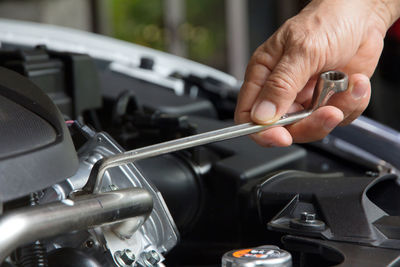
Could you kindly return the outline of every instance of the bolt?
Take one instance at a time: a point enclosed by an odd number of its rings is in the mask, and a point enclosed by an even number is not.
[[[307,212],[301,212],[300,214],[300,218],[294,218],[290,220],[290,227],[295,229],[311,231],[321,231],[325,230],[325,223],[322,221],[316,219],[316,215],[315,213]]]
[[[141,255],[141,256],[143,260],[146,265],[146,266],[150,267],[155,266],[160,262],[160,257],[158,253],[154,250],[150,250],[152,251],[143,252]]]
[[[127,249],[122,250],[124,251],[116,251],[114,254],[115,261],[117,262],[119,266],[132,266],[135,260],[136,259],[134,254],[131,250]]]
[[[367,175],[365,176],[372,177],[378,177],[379,175],[379,173],[371,171],[367,171],[365,174]]]
[[[92,248],[95,244],[93,240],[90,239],[86,241],[84,246],[87,248]]]
[[[110,184],[110,185],[103,187],[102,188],[102,192],[109,192],[114,191],[119,189],[118,186],[114,185],[115,184]]]
[[[316,217],[315,213],[302,212],[300,215],[300,219],[301,221],[306,223],[310,223],[315,221],[315,217]]]

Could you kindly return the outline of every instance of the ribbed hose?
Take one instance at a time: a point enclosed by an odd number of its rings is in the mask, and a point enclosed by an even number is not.
[[[35,243],[22,247],[18,249],[18,265],[22,267],[48,267],[48,264],[46,252],[43,245],[40,241],[36,241]]]
[[[17,249],[17,254],[18,266],[23,267],[48,267],[47,254],[43,244],[38,240],[33,243],[26,246],[21,247]],[[34,206],[38,205],[39,201],[39,196],[37,192],[31,193],[30,198],[30,206]]]

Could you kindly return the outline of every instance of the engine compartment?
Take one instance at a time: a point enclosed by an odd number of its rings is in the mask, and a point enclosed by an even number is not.
[[[102,226],[86,225],[88,229],[77,229],[43,239],[30,245],[21,244],[1,266],[163,266],[221,266],[221,257],[230,250],[271,245],[287,250],[291,255],[294,266],[379,266],[399,263],[399,179],[397,169],[400,164],[399,134],[367,118],[361,118],[350,126],[337,129],[322,141],[283,148],[261,148],[246,137],[225,141],[148,159],[110,169],[104,177],[101,191],[99,195],[137,188],[145,189],[153,201],[151,213],[115,223],[108,222]],[[80,195],[74,196],[85,184],[95,163],[102,158],[121,152],[231,125],[238,89],[231,81],[197,73],[195,68],[184,73],[172,70],[167,76],[162,76],[156,71],[157,57],[148,54],[141,56],[138,65],[124,64],[69,51],[53,50],[39,43],[32,47],[3,42],[0,51],[0,66],[24,76],[24,83],[33,84],[47,94],[60,111],[71,136],[79,163],[76,173],[59,173],[59,178],[49,179],[42,177],[40,185],[31,178],[20,175],[25,183],[18,188],[18,194],[8,195],[11,180],[2,174],[2,188],[0,192],[1,218],[21,208],[47,206],[55,202],[81,201]],[[43,160],[35,161],[35,169],[42,169],[50,163]],[[74,159],[56,157],[58,163]],[[13,158],[14,164],[20,164],[20,158]],[[26,166],[21,164],[20,169],[24,170]]]

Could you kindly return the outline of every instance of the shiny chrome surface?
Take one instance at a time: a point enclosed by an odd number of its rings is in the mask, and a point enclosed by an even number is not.
[[[222,267],[292,267],[292,257],[290,253],[276,246],[270,245],[263,246],[255,247],[255,248],[235,250],[225,253],[222,258]]]
[[[15,249],[19,246],[38,240],[77,230],[82,230],[99,226],[115,222],[120,222],[129,218],[138,217],[145,221],[151,212],[153,207],[153,202],[152,197],[147,190],[139,188],[132,188],[98,194],[82,196],[77,197],[73,200],[69,199],[37,206],[23,208],[4,213],[0,218],[0,263]]]
[[[252,123],[246,123],[195,135],[165,142],[133,150],[102,159],[95,164],[92,170],[88,181],[83,190],[89,192],[100,192],[102,181],[105,171],[110,168],[129,163],[142,159],[152,157],[193,147],[238,137],[255,133],[274,127],[288,125],[296,122],[307,117],[316,109],[327,102],[328,98],[333,94],[337,92],[341,92],[346,90],[348,85],[348,78],[346,74],[338,71],[329,71],[321,74],[317,83],[313,96],[313,100],[310,108],[303,111],[284,115],[281,119],[274,123],[266,125],[259,125]]]
[[[143,225],[134,232],[137,227],[137,222],[140,218],[136,217],[122,222],[114,224],[110,227],[102,227],[101,231],[97,231],[97,235],[91,237],[102,246],[108,249],[112,255],[118,251],[122,251],[128,249],[137,256],[137,260],[141,261],[140,256],[142,252],[153,250],[157,251],[163,260],[162,254],[166,253],[176,246],[179,239],[179,235],[178,231],[160,192],[150,181],[143,176],[137,167],[133,164],[126,164],[108,170],[102,180],[101,188],[101,192],[113,190],[117,188],[144,188],[150,193],[153,199],[153,209],[150,215]],[[80,191],[87,181],[94,164],[100,160],[123,152],[122,148],[108,135],[105,133],[90,132],[87,128],[90,138],[78,152],[80,159],[80,166],[77,172],[74,176],[67,179],[64,183],[54,186],[47,191],[48,195],[46,199],[63,199],[63,196],[67,196],[74,192]],[[71,243],[78,243],[80,240],[76,240]],[[64,244],[69,247],[70,242]],[[71,235],[72,240],[77,238]],[[64,234],[62,242],[66,239]],[[94,231],[89,231],[91,235]]]
[[[346,74],[342,72],[338,71],[328,71],[321,74],[317,82],[317,84],[314,90],[313,96],[312,103],[310,107],[311,110],[315,110],[321,106],[325,105],[329,98],[331,96],[335,93],[346,91],[348,87],[348,78]]]

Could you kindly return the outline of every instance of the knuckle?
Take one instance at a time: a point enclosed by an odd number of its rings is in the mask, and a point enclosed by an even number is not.
[[[247,111],[243,109],[244,108],[240,105],[237,105],[234,114],[234,119],[235,123],[242,123],[249,122],[250,120],[250,112]]]
[[[313,55],[317,53],[318,53],[318,48],[317,44],[313,38],[307,37],[306,37],[298,47],[301,53],[308,55]]]
[[[234,114],[234,122],[236,123],[240,123],[241,122],[240,117],[238,113],[238,112],[237,110]]]
[[[266,87],[272,89],[269,93],[273,95],[275,97],[283,99],[289,99],[293,97],[294,93],[292,88],[293,88],[292,82],[287,78],[282,77],[278,75],[275,75],[269,78],[266,82]]]
[[[253,60],[255,64],[266,65],[267,65],[267,57],[265,53],[260,52],[256,51],[252,56],[252,60]]]
[[[234,116],[234,122],[238,124],[241,123],[247,122],[247,121],[243,119],[241,115],[238,113],[240,112],[236,112]]]
[[[318,45],[317,41],[314,36],[313,30],[305,25],[298,25],[300,23],[290,22],[286,29],[287,34],[286,35],[286,47],[288,50],[292,50],[298,53],[306,55],[314,54],[318,52]]]

